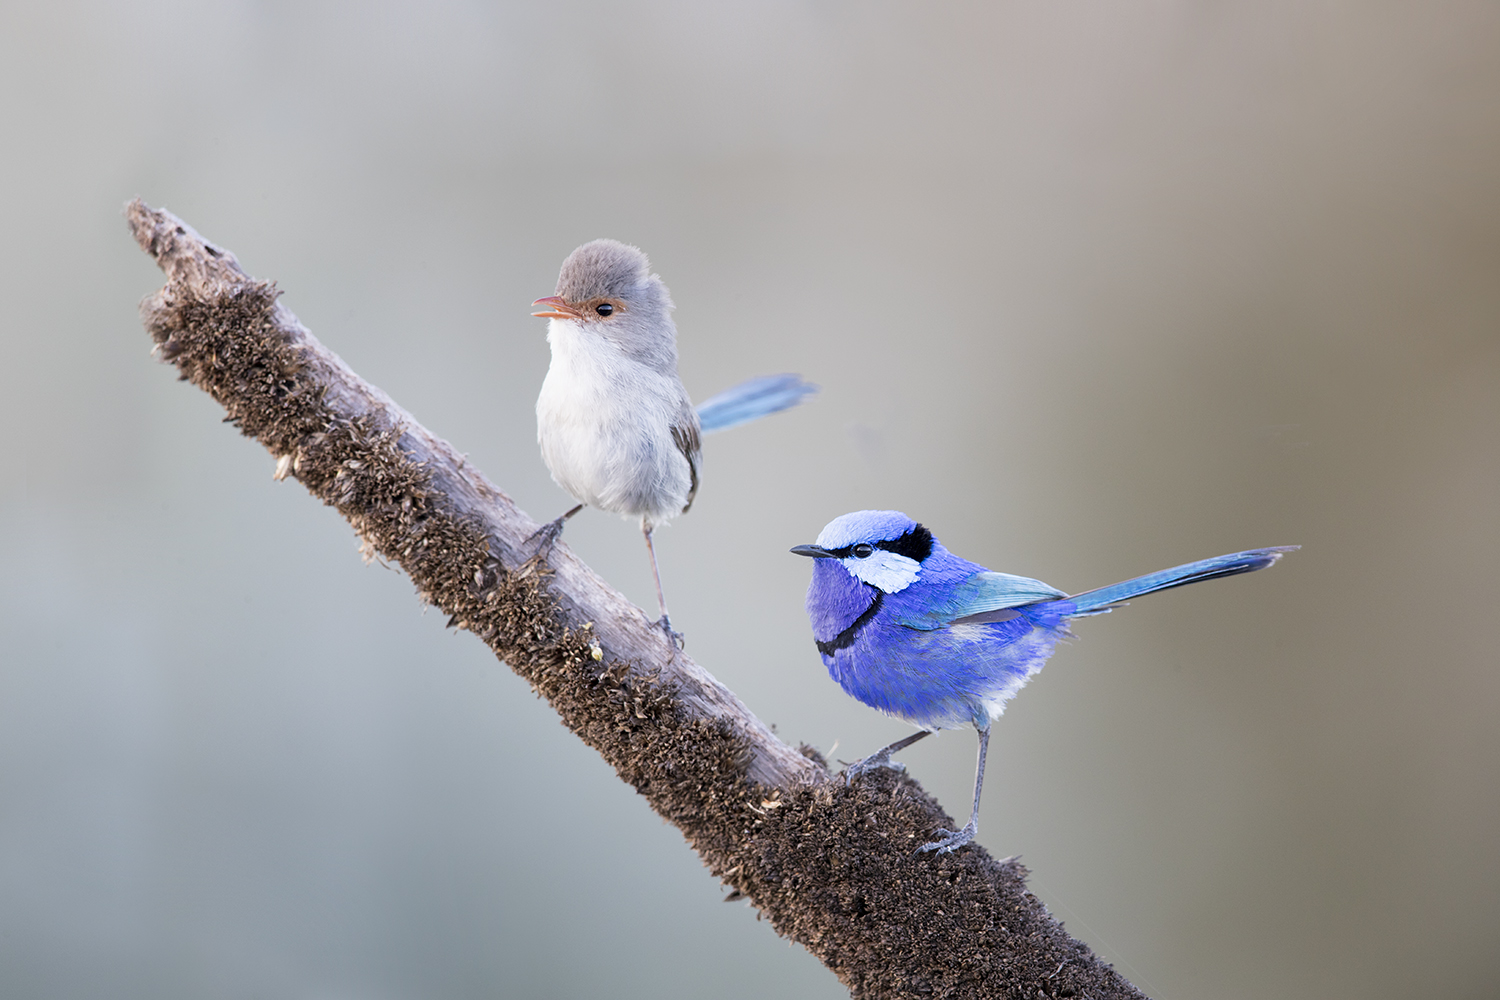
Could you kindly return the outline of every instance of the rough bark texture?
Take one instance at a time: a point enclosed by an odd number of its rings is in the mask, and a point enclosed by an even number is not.
[[[530,559],[524,542],[538,526],[477,470],[319,343],[279,301],[275,286],[246,276],[231,253],[208,242],[174,216],[136,200],[125,210],[134,236],[167,274],[167,285],[142,303],[143,319],[164,360],[226,407],[227,419],[278,457],[277,477],[294,476],[316,497],[340,510],[363,538],[368,551],[404,568],[422,598],[452,616],[449,624],[470,630],[549,701],[564,722],[684,834],[716,877],[753,903],[779,933],[804,945],[840,977],[855,997],[1046,997],[1137,998],[1144,996],[1066,932],[1024,886],[1024,869],[1013,860],[995,860],[976,843],[944,857],[914,851],[952,819],[913,780],[888,770],[846,786],[811,748],[794,749],[780,742],[732,693],[663,637],[650,620],[558,543],[544,562]]]

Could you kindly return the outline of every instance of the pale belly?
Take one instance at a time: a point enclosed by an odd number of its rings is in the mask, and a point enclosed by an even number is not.
[[[863,630],[852,645],[823,660],[835,680],[852,696],[873,707],[923,727],[936,729],[985,724],[1002,713],[1005,705],[1047,661],[1059,640],[1069,635],[1061,622],[1044,624],[1025,615],[1009,622],[955,627],[924,632],[897,625],[872,624]]]
[[[545,461],[556,483],[580,501],[597,508],[661,524],[682,512],[691,490],[691,468],[671,436],[671,423],[681,413],[680,389],[655,373],[631,378],[629,394],[617,389],[617,380],[577,369],[560,371],[556,356],[537,400],[538,440]],[[627,394],[633,405],[621,405]]]

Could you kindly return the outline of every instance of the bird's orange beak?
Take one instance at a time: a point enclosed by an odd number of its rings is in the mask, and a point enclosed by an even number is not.
[[[533,312],[532,316],[541,318],[558,319],[583,319],[582,313],[569,304],[560,296],[550,296],[535,300],[531,305],[536,306],[548,306],[548,309]]]

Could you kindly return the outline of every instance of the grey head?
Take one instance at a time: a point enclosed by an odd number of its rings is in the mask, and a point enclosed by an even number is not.
[[[580,246],[570,254],[561,267],[555,295],[537,300],[532,304],[549,306],[533,316],[573,321],[585,332],[604,337],[634,360],[668,374],[677,372],[676,331],[670,315],[674,305],[660,276],[650,273],[650,261],[641,249],[611,239],[598,239]]]

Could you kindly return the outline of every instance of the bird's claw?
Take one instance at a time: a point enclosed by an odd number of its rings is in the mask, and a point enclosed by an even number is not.
[[[952,831],[945,829],[934,831],[939,835],[938,839],[925,844],[918,848],[918,852],[935,852],[939,854],[950,853],[972,841],[977,833],[977,824],[972,821],[959,831]]]
[[[663,614],[656,624],[659,627],[663,630],[671,642],[680,650],[685,649],[685,638],[683,634],[674,630],[671,626],[668,614]]]
[[[846,786],[855,778],[878,768],[884,768],[899,772],[906,772],[906,766],[901,762],[891,760],[888,754],[878,752],[849,765],[845,770]]]
[[[539,556],[549,552],[562,532],[567,516],[565,515],[553,520],[540,528],[527,539],[527,544],[537,543],[533,554]]]

